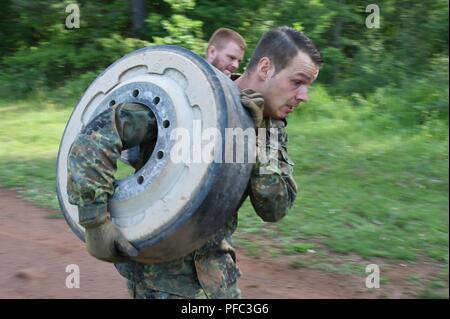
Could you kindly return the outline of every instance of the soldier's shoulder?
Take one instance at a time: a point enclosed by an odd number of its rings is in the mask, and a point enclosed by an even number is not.
[[[285,129],[287,126],[287,120],[285,119],[278,120],[276,119],[271,119],[271,127],[277,128],[280,129]]]

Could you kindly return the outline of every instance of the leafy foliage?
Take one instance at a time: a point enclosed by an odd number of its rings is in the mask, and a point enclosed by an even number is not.
[[[146,1],[147,18],[136,39],[132,29],[132,1],[104,0],[95,2],[84,0],[79,0],[81,25],[79,29],[66,29],[64,22],[68,14],[65,9],[71,1],[52,0],[48,1],[4,0],[0,17],[0,58],[2,94],[18,96],[46,88],[52,88],[88,72],[98,72],[123,55],[143,46],[155,44],[173,44],[183,46],[201,55],[205,52],[206,43],[214,30],[220,27],[230,27],[241,33],[247,39],[249,50],[245,53],[248,60],[261,34],[274,26],[289,25],[305,32],[311,37],[323,53],[325,63],[318,81],[326,84],[333,94],[344,95],[355,93],[366,95],[382,87],[402,86],[412,76],[433,72],[436,59],[448,56],[448,2],[443,0],[423,1],[383,0],[377,2],[380,9],[380,29],[370,29],[365,26],[367,2],[360,0],[351,1],[343,0],[328,1],[318,0],[300,1],[290,0],[217,0],[168,0]]]

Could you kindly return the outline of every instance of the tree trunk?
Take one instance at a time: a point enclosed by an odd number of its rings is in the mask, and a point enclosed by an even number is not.
[[[338,16],[337,14],[335,25],[332,31],[332,44],[335,48],[340,50],[341,48],[340,38],[343,21],[342,13],[345,9],[344,7],[347,1],[343,0],[339,0]],[[333,84],[337,83],[337,78],[340,71],[340,64],[339,66],[340,61],[335,61],[333,64],[332,72],[331,77],[331,83]]]
[[[139,30],[139,29],[143,27],[145,20],[147,16],[146,8],[145,4],[145,0],[131,0],[132,8],[132,26],[133,32],[135,36],[138,36]]]

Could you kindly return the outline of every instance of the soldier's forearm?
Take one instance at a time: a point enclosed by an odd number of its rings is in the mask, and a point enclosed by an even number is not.
[[[123,149],[151,140],[156,133],[156,122],[150,111],[142,105],[126,104],[104,112],[91,121],[75,140],[69,153],[68,162],[68,186],[69,202],[80,207],[96,204],[106,204],[108,199],[114,192],[115,173],[117,169],[116,163]]]
[[[263,163],[257,162],[253,169],[250,181],[250,189],[249,193],[252,204],[256,212],[265,221],[270,222],[274,222],[278,221],[286,215],[288,211],[292,206],[296,198],[297,192],[297,186],[292,175],[293,171],[291,166],[292,165],[280,159],[279,161]]]

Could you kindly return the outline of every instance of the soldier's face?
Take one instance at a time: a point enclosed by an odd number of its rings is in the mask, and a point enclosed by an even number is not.
[[[212,46],[208,52],[208,61],[218,69],[224,73],[225,75],[229,76],[238,69],[239,65],[243,58],[244,54],[244,50],[241,49],[238,44],[232,41],[228,41],[221,49]]]
[[[285,119],[300,103],[307,102],[309,98],[308,93],[310,86],[318,76],[319,68],[313,62],[309,56],[303,52],[299,52],[297,56],[291,60],[287,67],[275,74],[275,70],[274,65],[271,69],[263,87],[263,95],[265,100],[264,115],[270,117],[277,119]]]

